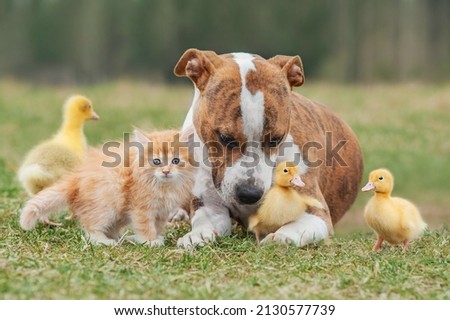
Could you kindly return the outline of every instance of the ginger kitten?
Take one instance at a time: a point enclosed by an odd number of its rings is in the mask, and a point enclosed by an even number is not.
[[[179,132],[171,130],[147,134],[135,129],[134,138],[128,146],[123,142],[117,144],[116,148],[109,148],[106,153],[99,149],[92,149],[83,164],[72,174],[65,177],[54,185],[37,194],[27,202],[20,216],[20,224],[23,229],[28,230],[32,229],[37,221],[48,222],[50,214],[69,208],[73,216],[82,225],[90,241],[97,244],[114,245],[121,238],[121,228],[130,225],[134,233],[133,241],[158,246],[165,244],[161,234],[171,214],[190,201],[194,180],[194,168],[189,161],[189,152],[186,144],[181,145]],[[115,152],[115,164],[111,152]]]

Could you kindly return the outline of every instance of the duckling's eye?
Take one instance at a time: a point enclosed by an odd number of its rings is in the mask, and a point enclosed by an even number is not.
[[[289,171],[289,170],[285,168],[283,171],[285,172],[283,173],[288,173]]]
[[[161,164],[161,160],[157,158],[153,159],[153,164],[158,166],[159,165]]]
[[[172,160],[172,164],[178,165],[180,163],[180,159],[178,158],[173,158]]]
[[[378,179],[381,181],[384,179],[383,176],[380,176]]]

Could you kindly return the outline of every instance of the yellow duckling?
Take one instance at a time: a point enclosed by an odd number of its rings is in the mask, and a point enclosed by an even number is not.
[[[375,232],[378,238],[373,250],[377,252],[380,248],[384,240],[392,244],[396,244],[403,243],[404,252],[408,247],[409,241],[418,238],[423,233],[427,226],[423,220],[417,207],[407,200],[400,198],[391,196],[394,185],[394,179],[391,173],[386,169],[377,169],[370,173],[368,182],[362,189],[363,192],[374,190],[374,195],[367,204],[364,211],[364,216],[367,223]]]
[[[298,172],[298,168],[294,164],[283,161],[276,167],[274,175],[274,184],[265,196],[261,205],[256,212],[249,217],[249,221],[248,230],[254,232],[258,243],[260,242],[261,236],[274,232],[284,225],[297,219],[304,213],[308,206],[322,208],[324,208],[323,204],[317,200],[313,198],[299,193],[294,187],[304,187],[305,185]]]
[[[86,139],[83,132],[83,127],[86,120],[96,120],[100,119],[93,109],[91,101],[83,96],[77,95],[69,98],[65,103],[63,107],[63,113],[64,115],[62,127],[54,137],[50,140],[45,141],[32,149],[27,155],[18,171],[18,178],[21,183],[30,196],[35,194],[57,181],[62,175],[71,170],[82,160],[85,155],[87,147]]]

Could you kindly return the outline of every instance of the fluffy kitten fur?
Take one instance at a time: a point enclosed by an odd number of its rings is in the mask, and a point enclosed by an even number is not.
[[[77,171],[65,177],[61,181],[37,194],[27,202],[20,216],[20,224],[23,229],[28,230],[33,229],[37,221],[48,222],[51,214],[62,210],[68,207],[87,233],[90,241],[108,245],[116,244],[121,235],[121,229],[129,224],[135,233],[133,240],[152,245],[163,245],[164,241],[161,234],[171,214],[190,201],[194,180],[194,168],[189,162],[189,153],[186,147],[180,148],[170,144],[178,140],[179,133],[171,130],[147,134],[135,129],[134,141],[144,146],[144,152],[139,152],[136,147],[129,147],[128,158],[124,152],[124,144],[120,142],[120,147],[111,150],[121,155],[121,163],[113,167],[106,167],[102,162],[111,163],[113,159],[98,149],[90,149],[87,158]],[[155,159],[160,159],[161,164],[154,164]],[[180,160],[178,165],[176,159]]]

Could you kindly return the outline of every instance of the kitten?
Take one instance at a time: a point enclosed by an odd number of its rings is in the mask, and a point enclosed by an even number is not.
[[[136,235],[132,238],[138,242],[157,246],[164,245],[164,240],[161,234],[171,214],[190,201],[194,180],[194,168],[189,161],[189,152],[185,143],[182,148],[179,143],[186,135],[179,136],[179,132],[171,130],[146,134],[136,129],[134,133],[134,138],[128,146],[123,142],[115,149],[104,151],[97,149],[91,149],[86,160],[75,172],[65,177],[54,185],[37,194],[27,202],[20,216],[20,224],[23,229],[28,230],[32,229],[38,220],[42,222],[49,222],[49,216],[68,207],[84,229],[91,242],[98,244],[114,245],[121,238],[121,229],[129,224]],[[121,156],[120,163],[112,164],[112,151]]]

